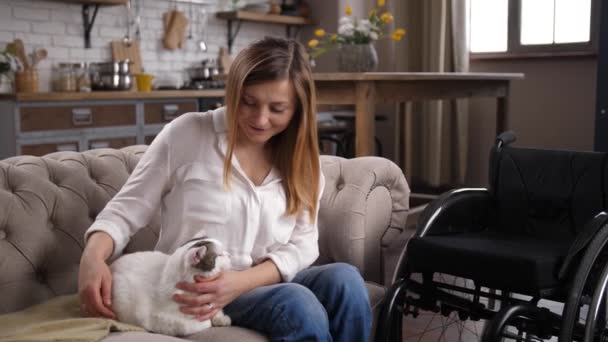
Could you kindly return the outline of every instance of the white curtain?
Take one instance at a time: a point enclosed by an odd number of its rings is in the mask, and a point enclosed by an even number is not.
[[[428,101],[424,103],[412,103],[402,106],[400,116],[397,124],[399,132],[397,159],[408,177],[432,186],[459,185],[464,183],[466,174],[468,137],[468,107],[466,99],[455,101]],[[397,14],[405,16],[407,32],[405,44],[395,44],[396,56],[406,59],[393,61],[394,65],[405,67],[405,71],[444,72],[465,72],[469,71],[466,16],[466,0],[437,0],[427,1],[405,0],[398,3]]]

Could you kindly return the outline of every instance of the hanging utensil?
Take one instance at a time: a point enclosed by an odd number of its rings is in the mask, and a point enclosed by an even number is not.
[[[141,6],[142,8],[141,0],[136,0],[135,3],[136,8],[135,13],[135,20],[134,18],[135,24],[135,38],[137,41],[141,41],[141,29],[140,31],[141,25]]]
[[[192,2],[189,3],[188,20],[189,20],[188,27],[188,34],[187,38],[188,40],[192,40],[193,38],[193,33],[194,19],[192,7]]]
[[[132,40],[130,35],[131,23],[131,0],[128,0],[125,5],[126,7],[126,35],[123,39],[123,44],[127,46],[131,46]]]
[[[202,29],[200,42],[199,40],[198,44],[199,48],[202,52],[206,52],[208,48],[207,43],[208,20],[207,15],[207,11],[205,7],[204,6],[201,10],[201,16],[202,18],[201,23]],[[201,31],[200,29],[199,27],[199,31]]]

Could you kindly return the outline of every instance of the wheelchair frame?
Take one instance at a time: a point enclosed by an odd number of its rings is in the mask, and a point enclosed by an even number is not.
[[[542,341],[557,335],[560,342],[583,341],[608,341],[608,216],[604,211],[588,222],[574,243],[560,270],[560,278],[569,275],[568,292],[547,290],[528,299],[516,298],[517,292],[511,292],[507,289],[491,289],[476,283],[473,288],[454,285],[434,280],[434,272],[413,273],[406,257],[407,245],[402,251],[392,285],[387,292],[378,322],[376,341],[402,341],[402,320],[405,315],[419,316],[420,309],[448,316],[456,312],[460,320],[487,320],[480,341],[493,342],[508,339],[518,341]],[[420,217],[414,237],[440,233],[435,223],[450,211],[466,209],[471,214],[485,212],[491,195],[488,189],[480,188],[450,190],[428,205]],[[537,305],[542,298],[565,304],[561,315]],[[497,138],[496,148],[500,149],[516,139],[510,131]],[[421,281],[413,277],[419,274],[423,275]],[[581,314],[587,317],[581,322]],[[467,294],[471,299],[462,296]],[[500,303],[496,309],[496,301]],[[587,306],[586,310],[580,308]]]

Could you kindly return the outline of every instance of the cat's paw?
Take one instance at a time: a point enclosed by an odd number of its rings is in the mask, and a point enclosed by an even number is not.
[[[229,316],[224,314],[220,312],[213,317],[211,319],[212,326],[220,327],[225,326],[230,326],[231,324],[231,320]]]

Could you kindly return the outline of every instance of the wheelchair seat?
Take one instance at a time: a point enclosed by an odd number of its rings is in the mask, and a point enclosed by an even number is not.
[[[608,305],[599,305],[608,302],[608,180],[608,153],[549,150],[508,146],[516,139],[513,133],[507,132],[500,135],[490,153],[489,188],[465,188],[448,191],[428,205],[420,216],[415,233],[402,252],[393,284],[387,293],[380,321],[384,324],[379,340],[401,341],[401,324],[403,315],[418,316],[421,311],[432,312],[448,317],[450,324],[458,320],[486,320],[486,326],[480,339],[461,339],[469,341],[541,341],[558,335],[560,342],[585,341],[608,341]],[[563,312],[556,312],[538,304],[544,299],[562,304]],[[445,280],[463,278],[463,282]]]
[[[481,286],[495,288],[507,288],[515,292],[531,295],[545,294],[558,287],[559,283],[557,275],[560,267],[569,249],[570,242],[560,241],[544,241],[528,237],[498,232],[485,231],[479,232],[440,236],[430,236],[422,238],[414,238],[409,242],[407,258],[411,260],[411,270],[415,272],[426,272],[430,271],[455,275],[470,279],[476,279]]]

